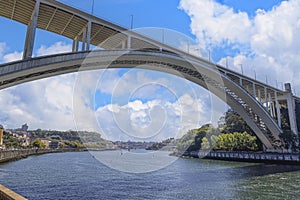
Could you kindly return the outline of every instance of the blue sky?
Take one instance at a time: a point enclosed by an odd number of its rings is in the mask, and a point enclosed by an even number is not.
[[[210,122],[224,110],[212,111],[211,106],[212,98],[210,94],[196,85],[173,76],[151,71],[137,70],[108,70],[89,74],[85,74],[78,78],[77,74],[65,75],[24,84],[0,91],[0,123],[9,128],[15,128],[26,122],[33,129],[39,128],[64,130],[69,129],[89,129],[98,131],[114,139],[128,139],[128,135],[122,133],[128,131],[137,132],[142,126],[141,135],[146,135],[147,127],[156,126],[156,118],[169,120],[160,125],[163,133],[158,135],[155,139],[170,137],[174,132],[179,135],[183,134],[186,130],[197,127],[204,123]],[[229,60],[229,68],[240,72],[241,64],[245,73],[252,77],[256,72],[258,80],[265,81],[266,75],[270,85],[281,87],[286,82],[291,82],[295,92],[300,94],[300,71],[298,67],[300,63],[298,48],[300,44],[299,36],[300,32],[300,0],[281,1],[277,0],[247,0],[243,1],[235,0],[172,0],[168,1],[154,0],[130,0],[106,1],[94,0],[94,15],[128,28],[131,26],[131,15],[133,15],[133,28],[155,27],[159,30],[166,28],[166,41],[170,32],[184,35],[195,42],[190,48],[195,50],[201,49],[202,55],[207,58],[209,49],[214,62],[225,65],[225,60]],[[25,37],[26,27],[8,19],[0,18],[0,32],[0,63],[21,59]],[[60,52],[70,51],[72,41],[60,36],[40,30],[37,30],[34,51],[34,56],[38,56]],[[92,9],[92,0],[79,1],[75,0],[61,0],[59,1],[90,13]],[[89,80],[85,88],[78,88],[88,99],[77,101],[73,91],[82,76]],[[92,114],[89,116],[73,116],[83,112]],[[117,116],[126,114],[127,118],[122,122]],[[74,102],[78,104],[74,112]],[[87,124],[88,119],[91,123]]]

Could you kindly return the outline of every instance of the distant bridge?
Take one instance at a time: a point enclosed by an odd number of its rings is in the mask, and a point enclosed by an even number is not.
[[[134,32],[129,31],[124,28],[53,0],[0,0],[0,15],[19,22],[27,26],[26,38],[24,47],[23,60],[0,65],[0,89],[35,80],[56,75],[75,72],[79,70],[89,70],[105,68],[131,68],[135,67],[160,71],[177,75],[179,73],[187,79],[207,89],[224,101],[240,115],[252,129],[268,150],[279,149],[282,143],[279,136],[282,132],[282,112],[288,113],[287,121],[291,130],[297,134],[300,121],[299,115],[300,111],[300,99],[292,94],[291,86],[287,83],[284,91],[218,65],[214,64],[207,60],[192,55]],[[35,34],[37,28],[59,34],[73,40],[72,52],[68,53],[32,58]],[[90,45],[98,46],[103,50],[90,51]]]

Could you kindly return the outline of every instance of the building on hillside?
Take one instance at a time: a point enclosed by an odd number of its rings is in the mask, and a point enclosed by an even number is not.
[[[57,141],[51,141],[49,144],[49,148],[53,149],[57,149],[59,146],[59,142]]]
[[[29,128],[27,124],[28,123],[26,123],[22,125],[21,130],[22,131],[27,132],[28,128]]]
[[[40,139],[41,141],[45,146],[45,148],[49,148],[49,146],[51,142],[50,140],[46,139]]]

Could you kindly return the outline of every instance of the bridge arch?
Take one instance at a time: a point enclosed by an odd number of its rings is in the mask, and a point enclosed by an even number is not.
[[[79,70],[90,70],[107,68],[140,68],[154,70],[168,73],[176,75],[175,71],[179,72],[184,78],[208,90],[224,101],[242,117],[254,132],[267,149],[277,149],[280,143],[279,135],[281,130],[275,121],[260,103],[242,87],[233,81],[224,74],[219,71],[213,64],[204,61],[189,59],[189,61],[174,53],[154,50],[138,50],[134,51],[122,50],[100,50],[91,52],[89,51],[63,54],[40,57],[0,65],[0,89],[35,80],[58,75],[75,72]]]

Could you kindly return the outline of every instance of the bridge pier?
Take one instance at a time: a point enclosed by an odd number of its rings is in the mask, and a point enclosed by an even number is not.
[[[287,104],[289,119],[290,123],[290,127],[293,132],[298,135],[298,131],[296,117],[296,113],[295,100],[294,100],[292,92],[290,83],[285,83],[285,89],[288,93],[286,95]]]
[[[254,82],[252,83],[253,89],[253,95],[256,100],[257,95],[256,92],[256,86]]]
[[[78,52],[79,46],[79,41],[77,36],[73,41],[72,46],[72,52]]]
[[[31,20],[27,27],[26,37],[25,42],[23,54],[23,59],[28,59],[32,57],[34,44],[35,39],[35,35],[37,26],[39,12],[40,4],[40,0],[36,0],[35,8],[34,9],[32,15]]]
[[[90,49],[90,45],[91,31],[92,23],[89,19],[87,27],[86,40],[86,51],[89,51]]]
[[[127,49],[131,49],[131,37],[132,36],[128,35],[127,44]]]
[[[90,50],[90,46],[91,34],[91,28],[92,24],[90,20],[89,20],[86,27],[83,28],[82,33],[82,51],[86,51]]]
[[[82,41],[82,51],[85,51],[86,47],[86,28],[83,28]]]

